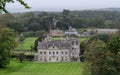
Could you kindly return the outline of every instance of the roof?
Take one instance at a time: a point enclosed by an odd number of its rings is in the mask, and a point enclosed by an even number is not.
[[[53,40],[47,41],[45,40],[41,42],[38,42],[38,48],[41,49],[51,49],[49,48],[54,47],[60,49],[70,49],[71,47],[72,42],[75,40],[78,40],[76,39],[69,39],[65,40]]]
[[[77,31],[74,27],[73,29],[70,25],[68,32],[77,32]]]
[[[40,47],[42,49],[49,49],[50,47],[54,47],[53,46],[58,48],[59,49],[69,49],[71,45],[70,42],[66,41],[58,40],[53,40],[51,41],[47,41],[39,42],[38,47]]]

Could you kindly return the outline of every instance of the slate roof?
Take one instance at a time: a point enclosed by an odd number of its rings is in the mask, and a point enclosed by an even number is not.
[[[71,43],[69,41],[57,40],[54,40],[50,41],[46,41],[40,42],[38,43],[38,47],[42,49],[49,49],[49,48],[54,46],[58,48],[59,49],[69,49],[71,47]]]

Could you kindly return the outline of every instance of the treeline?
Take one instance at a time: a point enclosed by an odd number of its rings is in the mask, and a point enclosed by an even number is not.
[[[83,75],[120,75],[120,38],[119,34],[111,34],[113,35],[105,34],[100,34],[93,36],[87,41],[83,41],[81,44],[81,61],[84,61],[85,64],[83,72]]]
[[[57,27],[64,30],[68,29],[69,26],[71,26],[75,28],[92,28],[90,27],[95,28],[120,28],[120,12],[118,11],[75,11],[63,10],[63,12],[30,12],[24,13],[8,14],[0,15],[0,24],[5,25],[19,32],[19,33],[23,32],[32,31],[36,32],[37,31],[49,31],[50,26],[51,27],[54,28],[53,25],[53,19],[54,17],[57,21],[56,27]]]

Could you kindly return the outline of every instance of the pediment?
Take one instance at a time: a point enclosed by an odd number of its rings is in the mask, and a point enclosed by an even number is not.
[[[49,49],[58,49],[58,47],[56,46],[53,46],[49,47]]]

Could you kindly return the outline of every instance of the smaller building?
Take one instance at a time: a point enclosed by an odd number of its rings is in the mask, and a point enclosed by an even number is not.
[[[49,34],[51,36],[63,36],[64,35],[63,31],[57,28],[58,29],[51,30]]]
[[[70,26],[68,30],[69,31],[65,31],[65,35],[78,35],[78,31],[74,28],[73,28]]]
[[[97,29],[97,33],[100,34],[114,34],[118,32],[120,30],[118,29]]]

